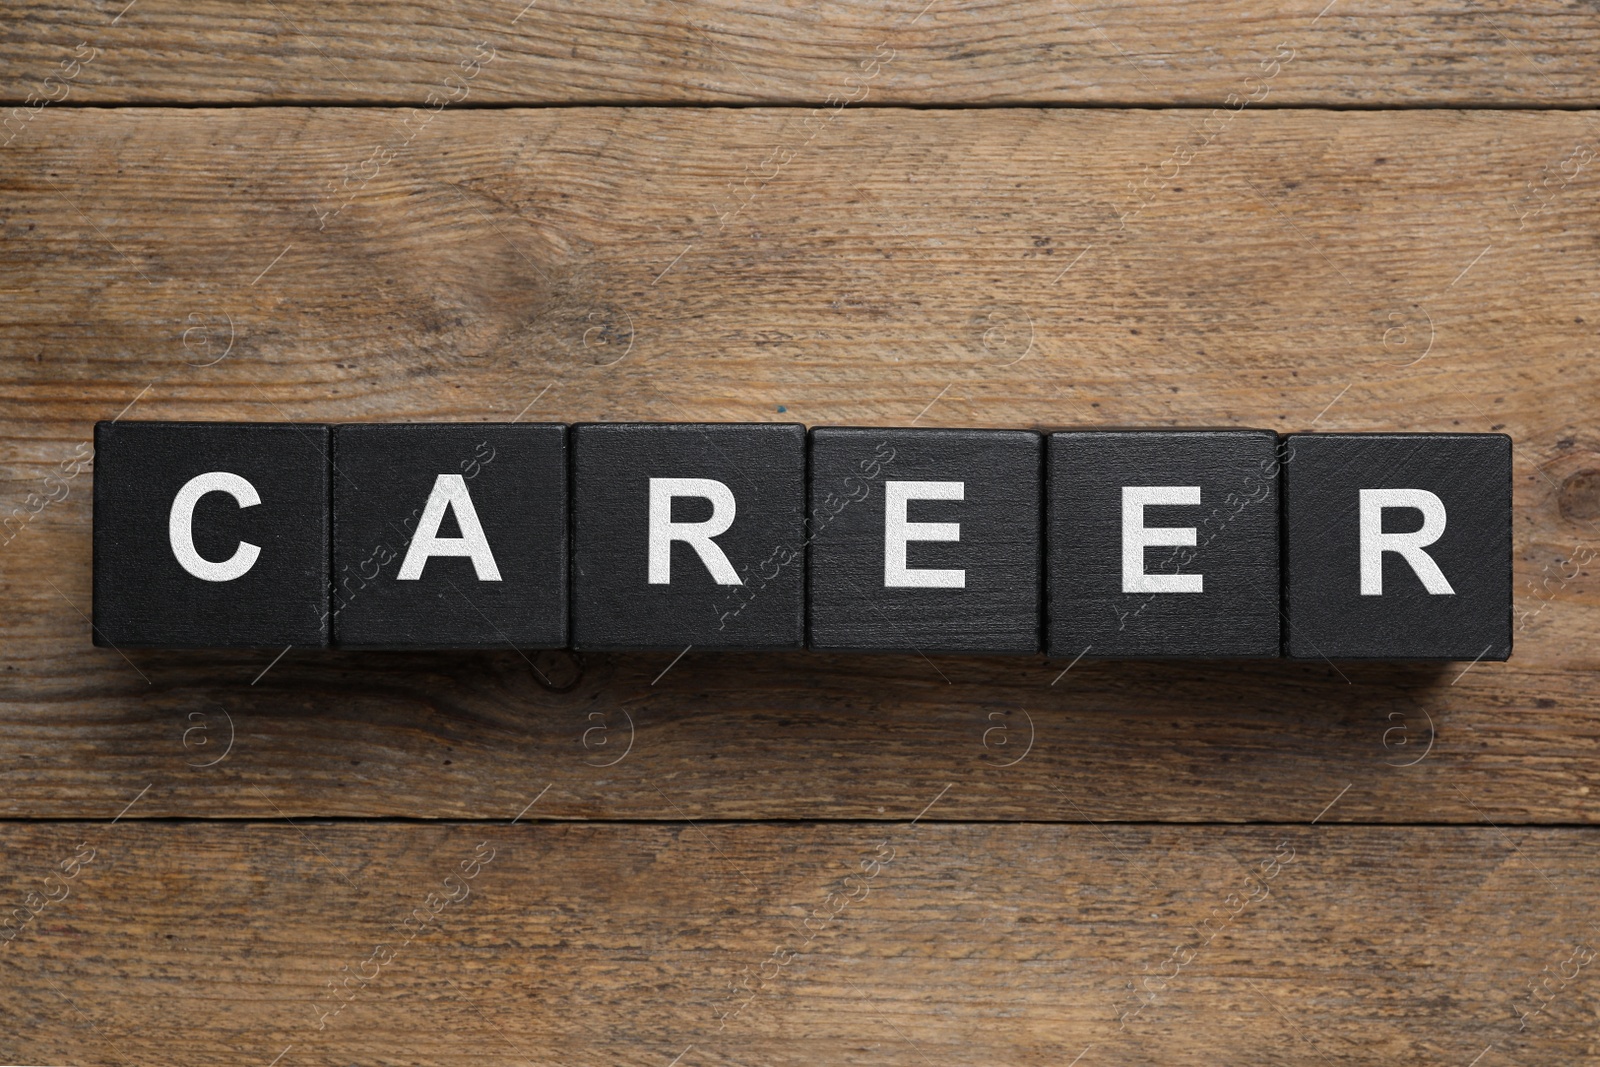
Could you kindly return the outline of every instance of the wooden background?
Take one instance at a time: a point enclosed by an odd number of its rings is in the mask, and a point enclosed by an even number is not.
[[[1600,649],[1600,344],[1600,12],[1582,3],[1122,3],[836,0],[794,9],[766,0],[17,2],[0,36],[0,903],[0,1062],[42,1064],[1116,1064],[1566,1064],[1600,1062]],[[746,420],[1007,427],[1240,425],[1286,430],[1504,430],[1515,437],[1516,647],[1508,664],[1147,664],[918,656],[218,653],[119,652],[90,646],[91,425],[119,415],[149,419]]]

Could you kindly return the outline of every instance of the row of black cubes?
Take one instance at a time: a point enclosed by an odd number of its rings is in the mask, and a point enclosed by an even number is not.
[[[94,623],[97,643],[131,647],[543,648],[917,651],[925,653],[1049,653],[1055,656],[1505,659],[1511,646],[1510,439],[1498,434],[1291,434],[1259,430],[1034,431],[993,429],[816,428],[782,424],[348,424],[126,423],[96,427]],[[1441,502],[1449,521],[1425,551],[1449,581],[1450,593],[1431,592],[1402,553],[1383,553],[1379,595],[1360,587],[1360,497],[1362,489],[1424,490]],[[669,543],[670,581],[652,583],[648,572],[650,479],[707,479],[727,487],[735,517],[714,539],[739,581],[721,580],[687,540]],[[440,475],[460,480],[496,563],[498,580],[485,580],[466,556],[426,558],[418,579],[397,577]],[[192,478],[217,470],[248,480],[262,502],[248,507],[213,491],[193,506],[193,548],[203,559],[225,559],[243,542],[260,547],[255,565],[233,581],[200,581],[177,564],[169,537],[173,497]],[[672,522],[703,523],[716,505],[691,493],[671,500]],[[885,530],[899,509],[900,575],[915,584],[891,584],[885,569],[896,550]],[[1426,520],[1407,507],[1381,513],[1387,531]],[[1129,577],[1128,538],[1143,539],[1138,563],[1151,582]],[[436,535],[460,538],[460,516],[447,507]],[[1166,591],[1180,575],[1202,576],[1200,591]],[[1145,501],[1130,529],[1128,486]]]

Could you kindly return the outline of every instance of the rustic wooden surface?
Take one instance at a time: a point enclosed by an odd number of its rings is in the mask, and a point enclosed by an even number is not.
[[[5,92],[18,102],[79,45],[98,50],[51,105],[10,117],[0,154],[0,940],[0,1061],[14,1063],[238,1062],[881,1063],[1593,1063],[1595,864],[1600,738],[1600,553],[1599,129],[1591,106],[1597,18],[1583,6],[1203,8],[1192,5],[836,5],[795,15],[776,5],[227,5],[24,5],[0,33]],[[91,425],[120,415],[156,419],[731,420],[936,426],[1257,426],[1279,430],[1503,430],[1515,437],[1516,646],[1508,664],[1130,664],[1083,659],[793,655],[187,653],[97,649],[89,645]],[[77,107],[129,103],[418,103],[485,40],[495,50],[448,109]],[[829,98],[881,41],[895,51],[847,109]],[[484,103],[793,105],[469,110]],[[1186,105],[1167,109],[962,109],[1015,102]],[[479,841],[496,851],[467,886],[459,880]],[[398,949],[411,908],[440,913]],[[1209,111],[1243,88],[1245,109]]]
[[[0,954],[0,982],[8,989],[0,1052],[21,1063],[362,1063],[783,1064],[1115,1064],[1452,1063],[1591,1063],[1596,1055],[1593,843],[1589,831],[1464,828],[958,825],[911,821],[932,794],[887,824],[465,825],[104,824],[7,826],[0,834],[8,854],[27,857],[1,876],[12,895],[31,889],[63,858],[94,855]]]
[[[947,806],[953,818],[1080,818],[1059,787],[1076,782],[1091,818],[1297,819],[1305,785],[1355,785],[1337,817],[1374,821],[1595,821],[1599,591],[1592,577],[1600,445],[1594,429],[1598,193],[1590,172],[1525,208],[1520,183],[1591,135],[1586,114],[1246,112],[1147,205],[1119,199],[1145,162],[1162,160],[1196,123],[1187,112],[848,112],[719,223],[718,189],[793,133],[790,111],[448,111],[322,229],[313,210],[330,173],[393,134],[393,112],[227,110],[51,113],[3,161],[8,205],[1,342],[10,498],[21,503],[103,418],[382,419],[662,419],[1003,426],[1228,424],[1286,429],[1504,430],[1515,436],[1518,634],[1511,662],[1471,666],[1136,664],[963,658],[687,655],[662,677],[672,655],[587,656],[576,688],[564,656],[539,669],[520,655],[390,656],[291,652],[251,685],[275,655],[97,650],[88,643],[88,473],[0,549],[8,707],[0,732],[14,752],[3,811],[20,817],[99,816],[148,783],[148,815],[510,817],[531,773],[574,776],[549,809],[571,817],[874,818],[958,773],[979,778]],[[985,772],[1025,748],[1030,718],[1037,744],[1003,776]],[[231,720],[235,746],[219,769],[191,770],[225,746]]]
[[[1270,70],[1269,102],[1300,106],[1593,106],[1600,101],[1600,19],[1580,0],[1448,0],[1433,4],[1345,0],[1231,0],[1227,4],[1154,0],[1098,5],[1049,0],[839,0],[800,5],[773,0],[270,0],[14,0],[0,34],[0,95],[19,103],[30,93],[65,103],[421,103],[434,91],[461,105],[698,103],[823,105],[833,93],[864,105],[1129,104],[1221,106],[1231,94],[1252,95]],[[62,86],[43,79],[82,44],[98,51]],[[480,64],[469,84],[460,82],[463,61]]]

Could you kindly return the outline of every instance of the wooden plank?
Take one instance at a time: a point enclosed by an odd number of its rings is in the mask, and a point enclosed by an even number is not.
[[[1225,106],[1231,95],[1269,104],[1391,106],[1596,105],[1600,95],[1593,73],[1600,55],[1600,19],[1591,7],[1569,0],[1387,4],[1369,0],[1311,0],[1291,5],[1245,0],[1220,5],[1158,0],[1090,7],[1036,0],[836,0],[799,7],[770,0],[558,0],[530,4],[442,0],[240,3],[235,0],[141,0],[136,4],[23,0],[12,6],[0,59],[0,85],[9,103],[422,103],[432,95],[455,104],[751,103],[833,107],[836,98],[860,104],[928,105],[1115,104]]]
[[[0,1056],[17,1063],[573,1063],[714,1065],[739,1063],[1014,1064],[1385,1062],[1578,1063],[1593,1054],[1595,830],[1454,828],[1177,827],[910,824],[912,808],[887,825],[387,825],[45,824],[3,827],[5,899],[53,893],[0,956],[7,1006]],[[50,880],[66,861],[79,873]]]
[[[1591,117],[1571,114],[1244,112],[1208,134],[1194,112],[848,112],[811,126],[793,110],[561,110],[442,114],[360,185],[342,186],[342,169],[405,141],[404,113],[365,110],[130,110],[51,113],[0,158],[6,215],[0,264],[0,484],[13,535],[0,551],[1,812],[14,816],[110,816],[148,784],[133,816],[369,815],[510,818],[546,782],[548,812],[562,817],[879,818],[951,782],[952,819],[1309,819],[1303,795],[1351,789],[1328,819],[1585,822],[1596,819],[1600,591],[1593,577],[1600,499],[1595,279],[1600,213]],[[885,656],[591,655],[570,691],[551,692],[520,653],[415,656],[95,650],[89,640],[89,472],[78,472],[94,419],[141,418],[772,421],[937,426],[1258,426],[1281,430],[1501,430],[1514,436],[1517,634],[1510,663],[1426,667],[1271,663],[1225,666]],[[539,658],[550,688],[566,688],[572,667]]]

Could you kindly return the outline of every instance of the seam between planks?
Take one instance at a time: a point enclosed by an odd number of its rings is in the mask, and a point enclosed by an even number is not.
[[[213,826],[217,825],[303,827],[310,825],[345,826],[421,826],[430,827],[503,826],[529,824],[615,826],[774,826],[859,827],[903,825],[913,821],[907,818],[883,819],[778,817],[764,818],[599,818],[526,815],[514,821],[501,818],[431,818],[415,816],[333,816],[301,815],[277,818],[254,815],[226,815],[211,817],[173,816],[127,817],[118,821],[102,817],[0,816],[0,828],[46,825],[110,825],[113,821],[180,826]],[[1089,827],[1215,829],[1259,827],[1312,828],[1355,830],[1379,829],[1560,830],[1600,832],[1600,822],[1448,821],[1438,820],[1393,822],[1288,820],[1178,820],[998,819],[922,818],[916,825],[965,826],[1076,826]]]
[[[299,109],[394,110],[421,106],[421,102],[403,99],[349,101],[336,99],[270,99],[255,101],[171,101],[138,99],[112,102],[66,101],[50,104],[51,110],[119,110],[123,109],[206,110]],[[519,110],[646,109],[709,110],[816,110],[820,105],[813,101],[793,99],[751,102],[662,100],[655,101],[621,98],[548,102],[483,102],[455,104],[443,110],[454,112]],[[1225,107],[1221,102],[1086,101],[1074,102],[1022,100],[1013,102],[938,103],[887,103],[852,105],[841,110],[850,112],[909,111],[1041,110],[1208,111]],[[1525,101],[1389,103],[1252,103],[1250,111],[1402,112],[1443,111],[1600,112],[1600,103],[1552,103]],[[22,98],[0,97],[0,108],[29,106]]]

